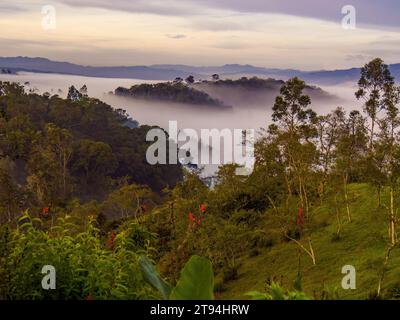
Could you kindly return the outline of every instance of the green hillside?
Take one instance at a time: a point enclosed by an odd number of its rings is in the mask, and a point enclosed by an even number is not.
[[[240,299],[245,298],[244,293],[253,290],[263,291],[266,281],[270,278],[278,279],[285,287],[291,288],[297,275],[299,262],[299,251],[301,255],[301,265],[303,290],[310,296],[315,296],[319,299],[325,290],[331,299],[335,290],[340,299],[361,299],[372,298],[377,288],[386,252],[388,240],[387,222],[387,209],[377,207],[376,193],[367,184],[354,184],[348,187],[351,195],[351,210],[354,220],[350,223],[346,221],[345,211],[341,212],[341,218],[343,222],[340,238],[336,238],[337,224],[336,217],[329,206],[324,205],[314,209],[311,213],[315,218],[319,226],[312,234],[312,241],[316,256],[316,263],[314,267],[311,260],[294,242],[284,242],[261,250],[259,255],[255,257],[243,256],[240,260],[239,276],[237,280],[226,283],[224,292],[220,295],[224,299]],[[383,287],[387,292],[385,297],[393,298],[400,293],[400,252],[397,248],[392,254],[388,264]],[[340,286],[343,276],[340,269],[347,264],[355,266],[357,273],[357,290],[345,290]],[[265,222],[265,232],[274,232],[274,227]],[[273,211],[267,214],[274,215]],[[382,201],[386,198],[383,194]]]

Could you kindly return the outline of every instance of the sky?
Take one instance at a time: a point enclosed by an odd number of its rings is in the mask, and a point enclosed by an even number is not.
[[[191,0],[13,0],[0,0],[0,56],[38,56],[60,61],[66,61],[86,65],[141,65],[164,64],[217,65],[236,63],[275,68],[293,68],[305,70],[335,69],[357,67],[378,56],[384,59],[386,63],[400,63],[400,1],[395,0]],[[351,4],[355,9],[355,29],[343,28],[342,19],[348,16],[348,11],[342,12],[342,7]]]

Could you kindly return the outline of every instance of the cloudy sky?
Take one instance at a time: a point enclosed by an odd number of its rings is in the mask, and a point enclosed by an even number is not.
[[[14,0],[0,0],[0,56],[36,56],[88,65],[141,65],[164,64],[219,65],[227,63],[251,64],[266,67],[312,69],[328,69],[358,66],[379,55],[388,63],[400,62],[400,1],[396,0],[194,0]],[[356,29],[343,29],[342,24],[342,8],[346,5],[352,5],[356,10]],[[56,29],[51,28],[52,15],[41,8],[51,5],[55,10]]]

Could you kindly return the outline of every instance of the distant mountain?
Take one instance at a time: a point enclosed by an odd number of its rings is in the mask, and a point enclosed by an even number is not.
[[[207,78],[213,74],[218,74],[222,77],[227,77],[231,76],[234,78],[238,78],[244,76],[268,76],[272,77],[276,75],[283,76],[288,79],[292,75],[301,73],[301,70],[289,69],[277,69],[260,67],[256,67],[251,65],[229,64],[221,66],[206,66],[202,67],[182,65],[167,65],[154,65],[150,66],[160,69],[170,69],[183,71],[191,73],[195,73],[205,75]]]
[[[221,78],[228,78],[237,79],[243,76],[253,76],[278,78],[284,80],[294,76],[297,76],[313,84],[336,84],[348,81],[356,82],[359,78],[360,68],[354,68],[343,70],[332,70],[304,71],[292,69],[279,69],[259,67],[249,65],[229,64],[221,66],[207,66],[201,67],[197,66],[177,65],[128,66],[119,66],[103,67],[85,66],[64,62],[53,61],[43,58],[17,57],[0,57],[0,68],[12,73],[23,71],[43,73],[54,73],[109,78],[121,78],[151,80],[172,80],[178,77],[185,78],[192,74],[197,80],[202,79],[207,79],[213,74],[219,74]],[[400,81],[400,64],[394,64],[389,67],[397,80]]]
[[[12,72],[24,71],[42,73],[53,73],[75,75],[106,78],[123,78],[132,79],[155,80],[170,80],[179,77],[187,77],[190,73],[179,70],[170,70],[166,68],[161,69],[147,66],[126,66],[104,67],[83,66],[66,62],[58,62],[43,58],[17,57],[0,57],[0,69],[6,69]],[[196,75],[195,76],[200,77],[200,75]]]
[[[327,85],[332,84],[337,84],[349,81],[356,82],[360,76],[360,68],[355,68],[339,70],[332,70],[304,71],[293,69],[282,69],[258,67],[247,65],[230,64],[228,65],[213,67],[197,67],[181,65],[155,65],[151,66],[161,69],[177,70],[202,74],[209,76],[214,73],[219,74],[221,78],[239,78],[243,76],[253,76],[277,78],[279,79],[286,80],[292,77],[297,76],[309,83],[318,84],[323,84]],[[389,66],[392,73],[400,83],[400,64],[393,64]]]

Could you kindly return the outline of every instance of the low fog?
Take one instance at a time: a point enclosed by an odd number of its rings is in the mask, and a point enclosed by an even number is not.
[[[230,89],[222,89],[215,92],[210,88],[200,88],[212,96],[221,100],[232,107],[226,108],[189,105],[178,103],[172,103],[138,100],[131,98],[116,96],[108,93],[120,86],[128,88],[135,84],[144,83],[155,83],[160,81],[150,81],[126,79],[117,79],[95,78],[68,75],[23,73],[15,75],[0,74],[0,81],[10,81],[22,83],[28,88],[38,93],[47,92],[65,97],[68,91],[69,86],[73,85],[79,90],[85,83],[88,88],[88,95],[102,100],[114,107],[125,109],[131,117],[141,124],[156,125],[168,130],[168,121],[177,121],[179,130],[187,128],[194,129],[200,133],[200,129],[254,129],[257,133],[262,128],[267,126],[271,121],[272,108],[276,94],[256,94],[248,93],[244,95],[238,91]],[[348,83],[334,86],[319,86],[330,94],[329,98],[317,97],[313,100],[312,108],[320,114],[326,114],[341,105],[347,111],[360,108],[360,104],[353,95],[356,90],[356,83]],[[215,170],[210,167],[206,171],[211,172]]]

